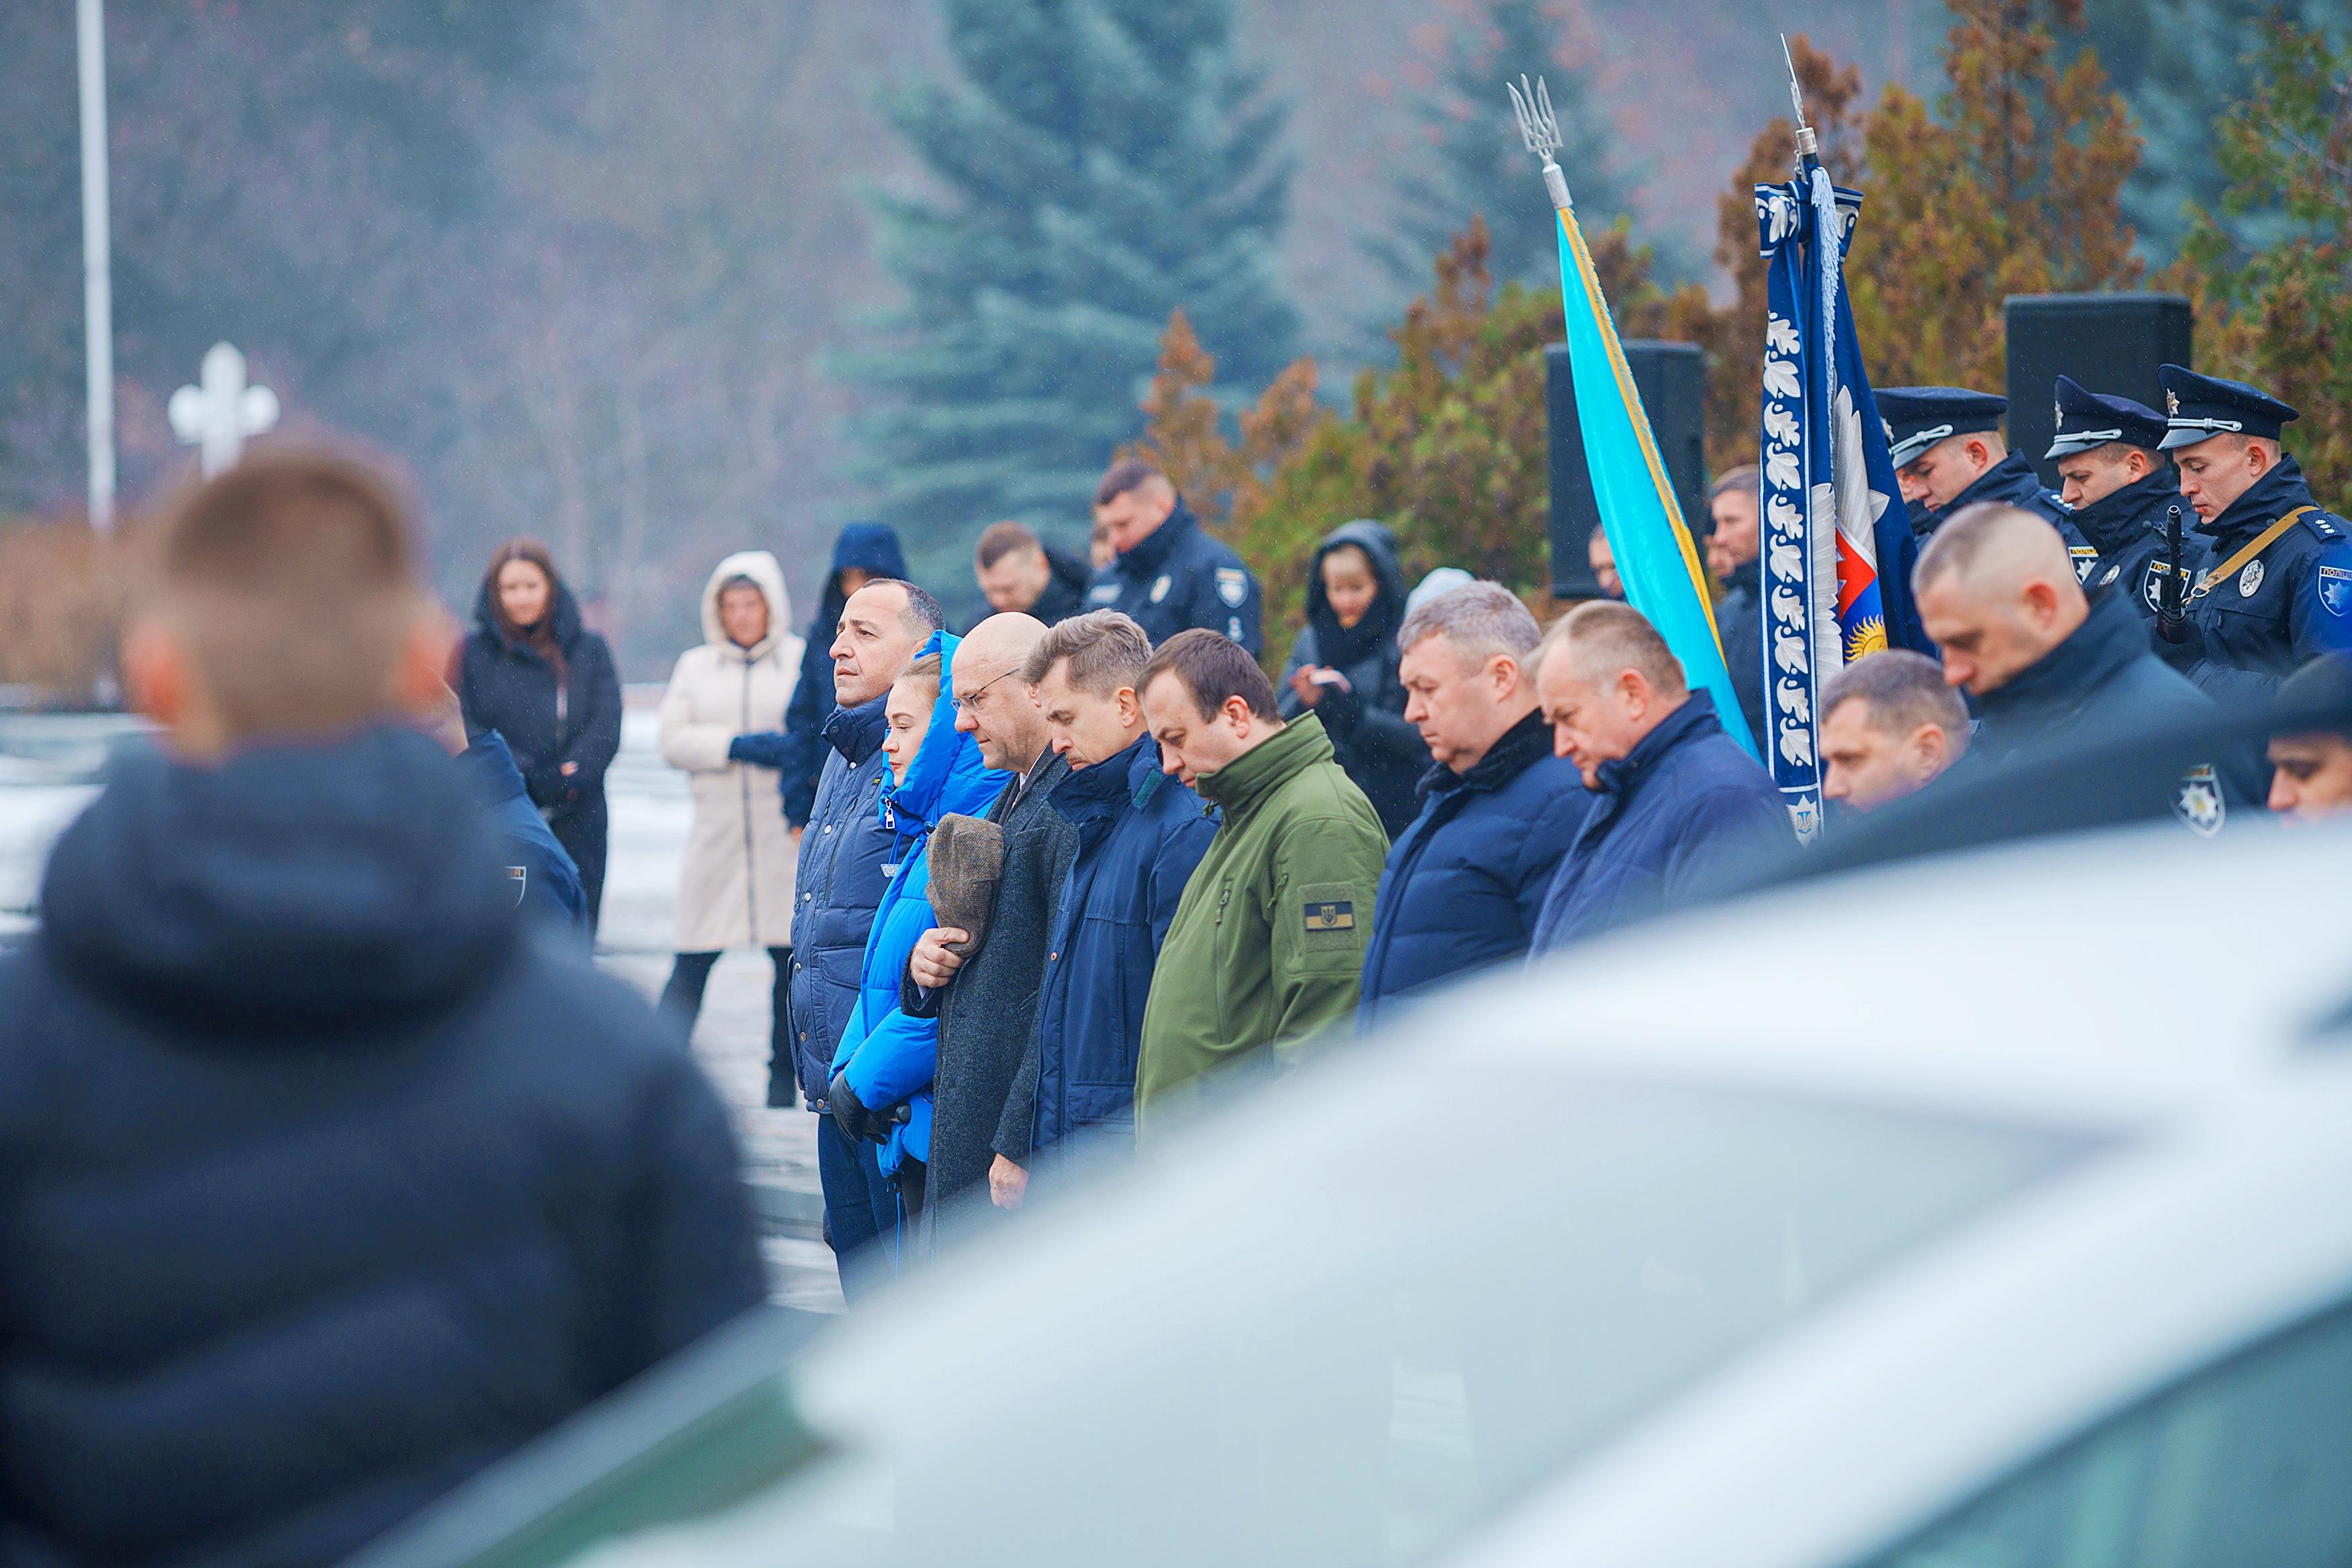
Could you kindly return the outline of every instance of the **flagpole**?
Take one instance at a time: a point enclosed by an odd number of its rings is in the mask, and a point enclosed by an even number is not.
[[[110,243],[103,0],[78,0],[77,16],[84,258],[89,514],[91,528],[109,532],[114,524],[116,484],[110,289]]]

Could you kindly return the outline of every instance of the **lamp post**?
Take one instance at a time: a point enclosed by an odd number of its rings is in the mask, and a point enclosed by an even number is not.
[[[110,300],[110,247],[103,17],[103,0],[78,0],[78,45],[83,216],[89,503],[89,523],[100,531],[110,531],[113,524],[116,487]]]

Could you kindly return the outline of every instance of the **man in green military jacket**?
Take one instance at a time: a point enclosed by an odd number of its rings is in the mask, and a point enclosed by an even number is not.
[[[1155,1107],[1207,1073],[1350,1021],[1388,841],[1368,798],[1335,763],[1332,743],[1312,713],[1286,724],[1277,715],[1272,685],[1246,649],[1213,631],[1193,628],[1172,637],[1156,651],[1141,682],[1140,701],[1165,769],[1193,787],[1223,815],[1222,826],[1190,879],[1159,955],[1145,1011],[1137,1073],[1136,1114],[1139,1137],[1148,1136]]]

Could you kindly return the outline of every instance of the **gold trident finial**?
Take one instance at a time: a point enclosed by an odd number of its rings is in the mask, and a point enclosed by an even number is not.
[[[1547,189],[1556,209],[1568,209],[1571,205],[1566,182],[1553,154],[1564,144],[1544,80],[1538,78],[1531,84],[1524,73],[1516,85],[1507,81],[1517,123],[1528,151],[1540,156]]]

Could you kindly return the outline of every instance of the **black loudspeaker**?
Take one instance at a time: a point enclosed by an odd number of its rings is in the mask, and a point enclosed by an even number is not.
[[[1677,500],[1695,542],[1711,531],[1705,506],[1706,478],[1704,447],[1706,361],[1703,350],[1694,343],[1635,339],[1622,344]],[[1565,344],[1546,348],[1551,576],[1553,595],[1562,598],[1592,598],[1601,593],[1590,568],[1589,541],[1601,520],[1581,444],[1569,352]]]
[[[2095,393],[2129,397],[2162,413],[2166,406],[2158,368],[2166,362],[2192,366],[2193,320],[2189,300],[2175,293],[2012,295],[2006,300],[2008,443],[2034,462],[2046,487],[2058,487],[2055,463],[2042,459],[2055,431],[2054,381],[2063,373]]]

